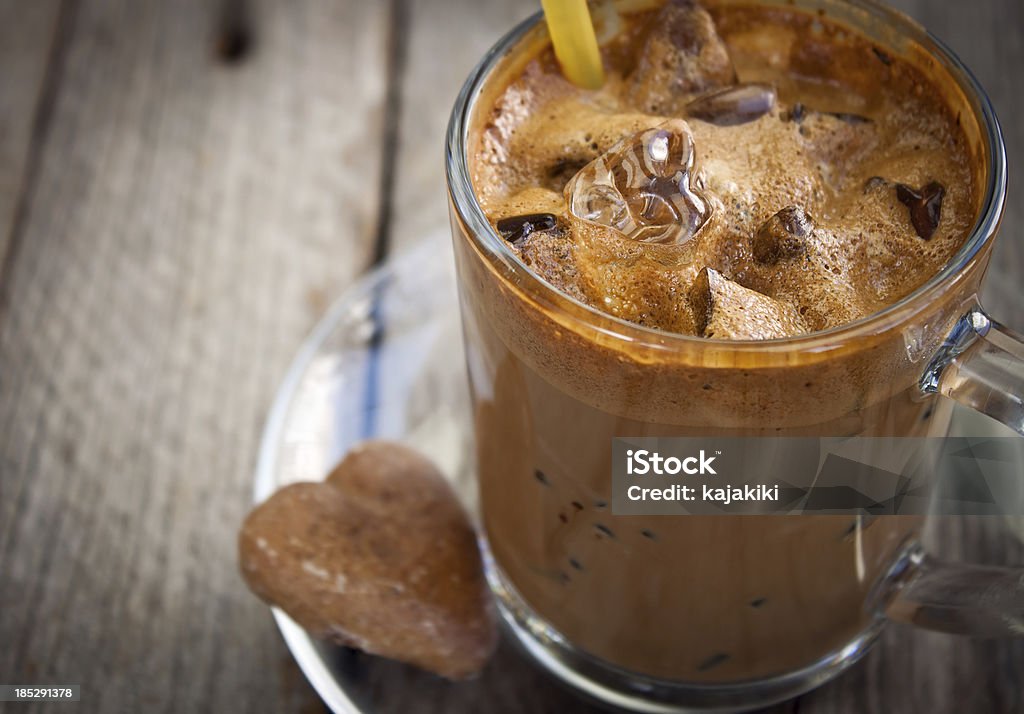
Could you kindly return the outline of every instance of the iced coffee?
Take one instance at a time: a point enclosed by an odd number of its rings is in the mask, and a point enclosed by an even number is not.
[[[797,352],[745,350],[736,342],[807,339],[882,311],[932,278],[965,241],[979,208],[977,158],[943,87],[925,71],[828,17],[791,8],[679,0],[608,19],[601,38],[607,81],[599,91],[579,89],[565,80],[549,47],[527,49],[495,80],[472,134],[471,170],[476,197],[515,261],[558,293],[548,301],[506,277],[458,234],[456,248],[476,424],[481,510],[490,550],[501,578],[534,614],[580,651],[623,670],[663,679],[712,684],[759,679],[811,665],[852,640],[868,624],[867,595],[917,528],[915,519],[823,516],[613,516],[610,509],[612,438],[635,436],[942,435],[949,421],[948,406],[918,397],[919,358],[936,348],[949,325],[935,321],[911,337],[890,330]],[[586,316],[596,310],[608,318],[600,325]]]

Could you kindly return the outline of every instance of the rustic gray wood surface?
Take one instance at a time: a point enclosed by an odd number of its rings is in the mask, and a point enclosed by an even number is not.
[[[389,3],[328,1],[0,0],[0,683],[80,683],[81,705],[0,705],[2,711],[296,711],[322,711],[323,706],[290,657],[264,606],[247,593],[235,569],[235,533],[248,507],[258,439],[273,393],[298,344],[330,301],[377,259],[425,240],[444,251],[447,231],[441,145],[450,105],[469,68],[504,30],[536,8],[532,0],[393,0]],[[1024,642],[964,640],[892,627],[860,666],[818,690],[773,712],[1024,712]],[[1024,12],[1017,0],[985,0],[975,3],[904,0],[896,3],[952,45],[988,89],[1004,124],[1012,177],[1024,166],[1024,78]],[[985,298],[991,310],[1016,329],[1024,330],[1020,283],[1024,273],[1024,189],[1012,178],[1009,205]],[[947,556],[1024,564],[1024,547],[994,522],[977,520],[935,533],[938,550]],[[495,712],[566,711],[572,699],[522,696],[500,687],[493,702]],[[420,704],[410,678],[407,712]]]

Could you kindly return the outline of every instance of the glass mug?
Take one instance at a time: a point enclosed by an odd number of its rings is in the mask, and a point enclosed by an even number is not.
[[[1024,574],[1017,570],[941,563],[929,558],[917,541],[925,520],[917,516],[884,516],[870,520],[830,515],[765,516],[611,516],[611,439],[626,436],[850,436],[945,436],[955,400],[1023,431],[1024,343],[986,315],[976,299],[1003,211],[1006,177],[1004,144],[994,111],[977,81],[948,49],[905,16],[869,0],[798,0],[795,5],[819,11],[862,32],[935,78],[949,105],[960,114],[982,190],[974,229],[966,243],[938,275],[893,306],[848,325],[804,336],[761,342],[730,342],[664,333],[610,317],[555,290],[526,268],[489,224],[471,188],[469,154],[505,81],[548,41],[540,15],[527,20],[498,42],[471,74],[455,103],[447,138],[447,175],[456,264],[477,446],[477,465],[486,567],[503,618],[518,642],[550,672],[601,701],[640,711],[667,712],[693,707],[734,710],[771,704],[811,689],[856,662],[889,619],[947,631],[986,635],[1020,634],[1024,629]]]

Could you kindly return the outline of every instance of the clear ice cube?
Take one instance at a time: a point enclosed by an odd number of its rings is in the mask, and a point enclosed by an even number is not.
[[[681,104],[694,94],[730,85],[736,81],[736,74],[725,43],[719,35],[710,14],[695,0],[669,0],[652,20],[643,43],[636,67],[629,77],[632,98],[644,111],[671,116],[680,114]]]
[[[775,89],[770,85],[755,83],[748,83],[716,90],[700,96],[688,103],[686,109],[688,116],[700,119],[721,126],[731,126],[756,120],[774,109],[777,97]]]
[[[570,213],[576,219],[613,228],[627,238],[644,243],[681,244],[691,239],[708,220],[712,208],[692,182],[695,150],[691,133],[684,120],[672,119],[658,126],[627,137],[579,171],[566,186],[565,193]]]

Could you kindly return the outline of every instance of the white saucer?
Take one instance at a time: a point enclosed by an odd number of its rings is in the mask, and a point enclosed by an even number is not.
[[[256,471],[254,497],[258,504],[287,483],[322,480],[353,444],[367,438],[397,439],[429,456],[452,481],[461,500],[473,514],[476,496],[471,464],[473,449],[465,366],[451,252],[426,244],[388,262],[359,280],[327,312],[297,354],[277,394],[264,431]],[[524,657],[507,639],[482,674],[473,681],[453,683],[411,667],[315,640],[277,608],[272,611],[287,645],[313,687],[335,714],[393,712],[397,713],[592,712],[599,710],[563,689]]]

